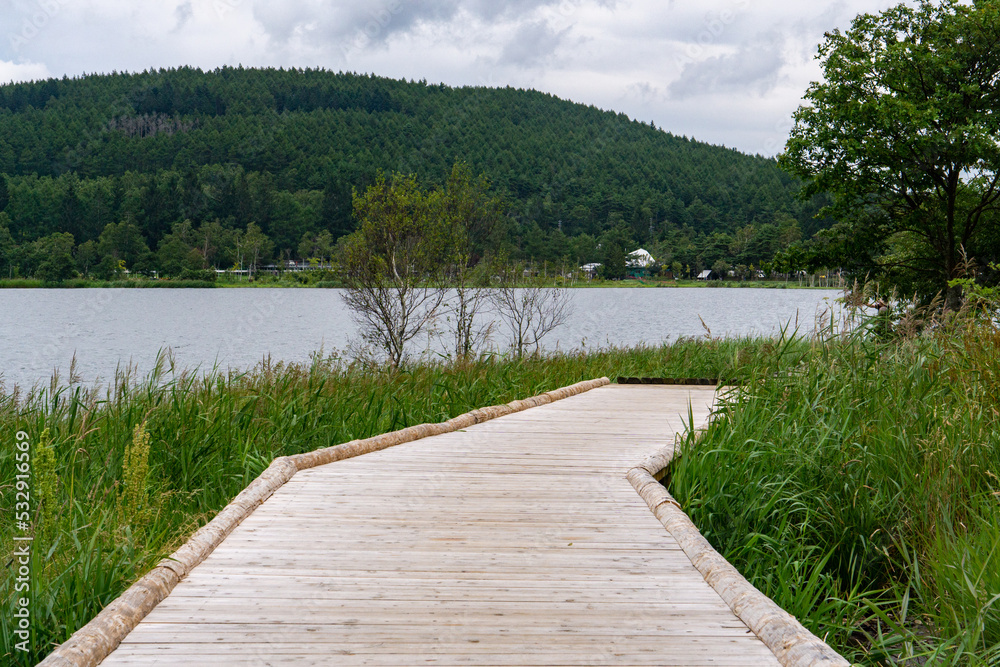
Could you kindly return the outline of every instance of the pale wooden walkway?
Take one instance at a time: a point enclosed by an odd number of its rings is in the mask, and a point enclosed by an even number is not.
[[[612,385],[446,435],[436,436],[301,472],[252,514],[126,638],[102,665],[728,665],[777,665],[775,658],[706,583],[625,478],[628,469],[673,440],[692,401],[696,419],[703,422],[714,397],[713,388]]]

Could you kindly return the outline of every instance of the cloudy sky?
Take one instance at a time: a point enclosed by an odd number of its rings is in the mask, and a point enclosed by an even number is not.
[[[898,2],[880,0],[465,0],[123,0],[0,0],[0,81],[190,65],[208,69],[223,65],[320,67],[455,85],[509,86],[538,89],[563,98],[621,112],[679,134],[753,153],[774,154],[782,149],[792,114],[809,82],[821,76],[814,52],[825,31],[847,27],[857,13],[880,11]]]

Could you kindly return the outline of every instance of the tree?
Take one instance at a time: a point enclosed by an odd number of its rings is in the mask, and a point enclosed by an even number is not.
[[[9,219],[6,213],[0,211],[0,278],[6,277],[12,274],[13,270],[13,258],[15,247],[14,241],[8,229]]]
[[[334,239],[332,234],[327,230],[323,230],[318,233],[305,233],[300,242],[298,248],[298,254],[301,259],[306,260],[316,260],[322,263],[329,261],[334,245]]]
[[[202,255],[193,246],[196,240],[190,219],[173,224],[171,232],[163,237],[159,244],[157,252],[157,259],[160,269],[165,275],[174,276],[180,275],[184,270],[198,270],[204,268]]]
[[[347,237],[343,245],[344,278],[346,285],[343,298],[359,328],[362,340],[385,353],[389,365],[397,369],[406,357],[406,345],[423,331],[436,319],[445,295],[437,280],[447,255],[441,243],[442,233],[440,217],[434,214],[435,204],[429,195],[420,189],[414,177],[395,174],[389,181],[382,175],[362,194],[355,193],[353,205],[359,228]]]
[[[71,233],[55,233],[35,241],[33,247],[37,265],[35,273],[36,277],[48,283],[57,282],[72,278],[76,275],[75,264],[73,257],[75,242]]]
[[[9,194],[9,190],[6,177],[4,174],[0,174],[0,212],[3,212],[6,208],[10,199]]]
[[[216,259],[222,249],[231,244],[232,231],[223,227],[217,219],[209,222],[203,222],[198,229],[194,232],[195,246],[202,258],[202,264],[205,268],[217,266]]]
[[[546,285],[538,278],[525,278],[522,266],[508,265],[501,275],[500,285],[493,292],[495,307],[510,335],[511,346],[518,358],[522,357],[528,348],[533,347],[536,355],[540,350],[541,340],[559,326],[564,323],[571,313],[571,292],[567,289],[560,289]]]
[[[605,233],[601,238],[602,260],[601,272],[603,278],[610,280],[621,280],[627,277],[627,248],[631,241],[628,230],[623,225],[619,226]]]
[[[499,263],[498,254],[499,241],[497,237],[503,213],[503,205],[499,198],[490,193],[490,185],[485,176],[474,177],[467,164],[460,162],[454,165],[445,190],[440,198],[440,215],[444,223],[444,242],[448,252],[447,275],[449,286],[447,306],[448,318],[452,325],[456,358],[468,359],[488,340],[494,327],[493,320],[483,321],[481,316],[491,302],[490,278]]]
[[[1000,115],[995,112],[1000,104],[1000,1],[982,0],[970,5],[948,0],[936,3],[924,0],[916,7],[900,4],[877,15],[860,15],[846,33],[830,32],[819,49],[826,81],[813,84],[805,95],[808,105],[800,107],[780,165],[806,181],[805,195],[828,192],[835,200],[826,212],[840,219],[839,262],[852,264],[856,272],[877,271],[909,283],[926,293],[946,291],[946,307],[953,310],[961,305],[961,288],[948,288],[948,281],[961,276],[964,251],[975,257],[983,235],[996,226],[1000,184]]]
[[[613,243],[604,249],[604,262],[602,263],[601,270],[602,277],[607,280],[622,280],[627,277],[627,273],[626,254],[623,247],[617,243]]]
[[[261,262],[270,255],[273,250],[274,244],[256,223],[252,222],[247,225],[246,232],[237,239],[239,257],[248,260],[248,273],[251,277],[256,273]]]
[[[98,243],[98,249],[102,256],[112,258],[115,262],[124,261],[126,268],[140,270],[144,268],[150,257],[150,252],[138,227],[129,218],[118,223],[109,223],[101,233]]]
[[[88,240],[77,247],[75,255],[76,264],[78,272],[86,277],[89,276],[91,271],[100,260],[100,254],[98,250],[98,244],[93,240]]]
[[[726,280],[729,276],[729,272],[732,267],[728,262],[722,259],[720,259],[715,261],[712,267],[712,271],[718,280]]]

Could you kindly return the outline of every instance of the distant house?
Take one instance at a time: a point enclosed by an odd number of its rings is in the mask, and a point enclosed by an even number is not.
[[[641,277],[648,276],[652,267],[655,263],[655,259],[651,256],[649,252],[642,248],[640,248],[626,255],[626,267],[629,275],[633,277]]]
[[[713,273],[711,269],[704,269],[697,277],[698,280],[709,280]]]
[[[596,277],[598,271],[602,265],[601,263],[587,263],[579,268],[590,278]]]

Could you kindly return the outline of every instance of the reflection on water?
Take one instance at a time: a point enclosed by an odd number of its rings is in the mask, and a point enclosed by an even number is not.
[[[87,383],[112,377],[117,366],[134,363],[142,374],[152,368],[159,350],[170,348],[179,368],[250,368],[268,355],[275,361],[303,362],[321,348],[328,352],[345,349],[356,330],[337,290],[307,289],[129,289],[43,290],[0,290],[0,373],[8,388],[15,383],[25,387],[46,381],[57,368],[64,381],[75,353],[77,374]],[[544,341],[547,349],[569,349],[656,344],[688,336],[704,336],[706,325],[714,336],[772,335],[788,324],[804,333],[813,331],[818,316],[836,305],[837,290],[620,288],[573,290],[572,313],[567,322]],[[447,339],[424,339],[414,346],[414,353],[441,354],[449,348]],[[507,342],[501,329],[494,337],[493,347],[504,350]]]

